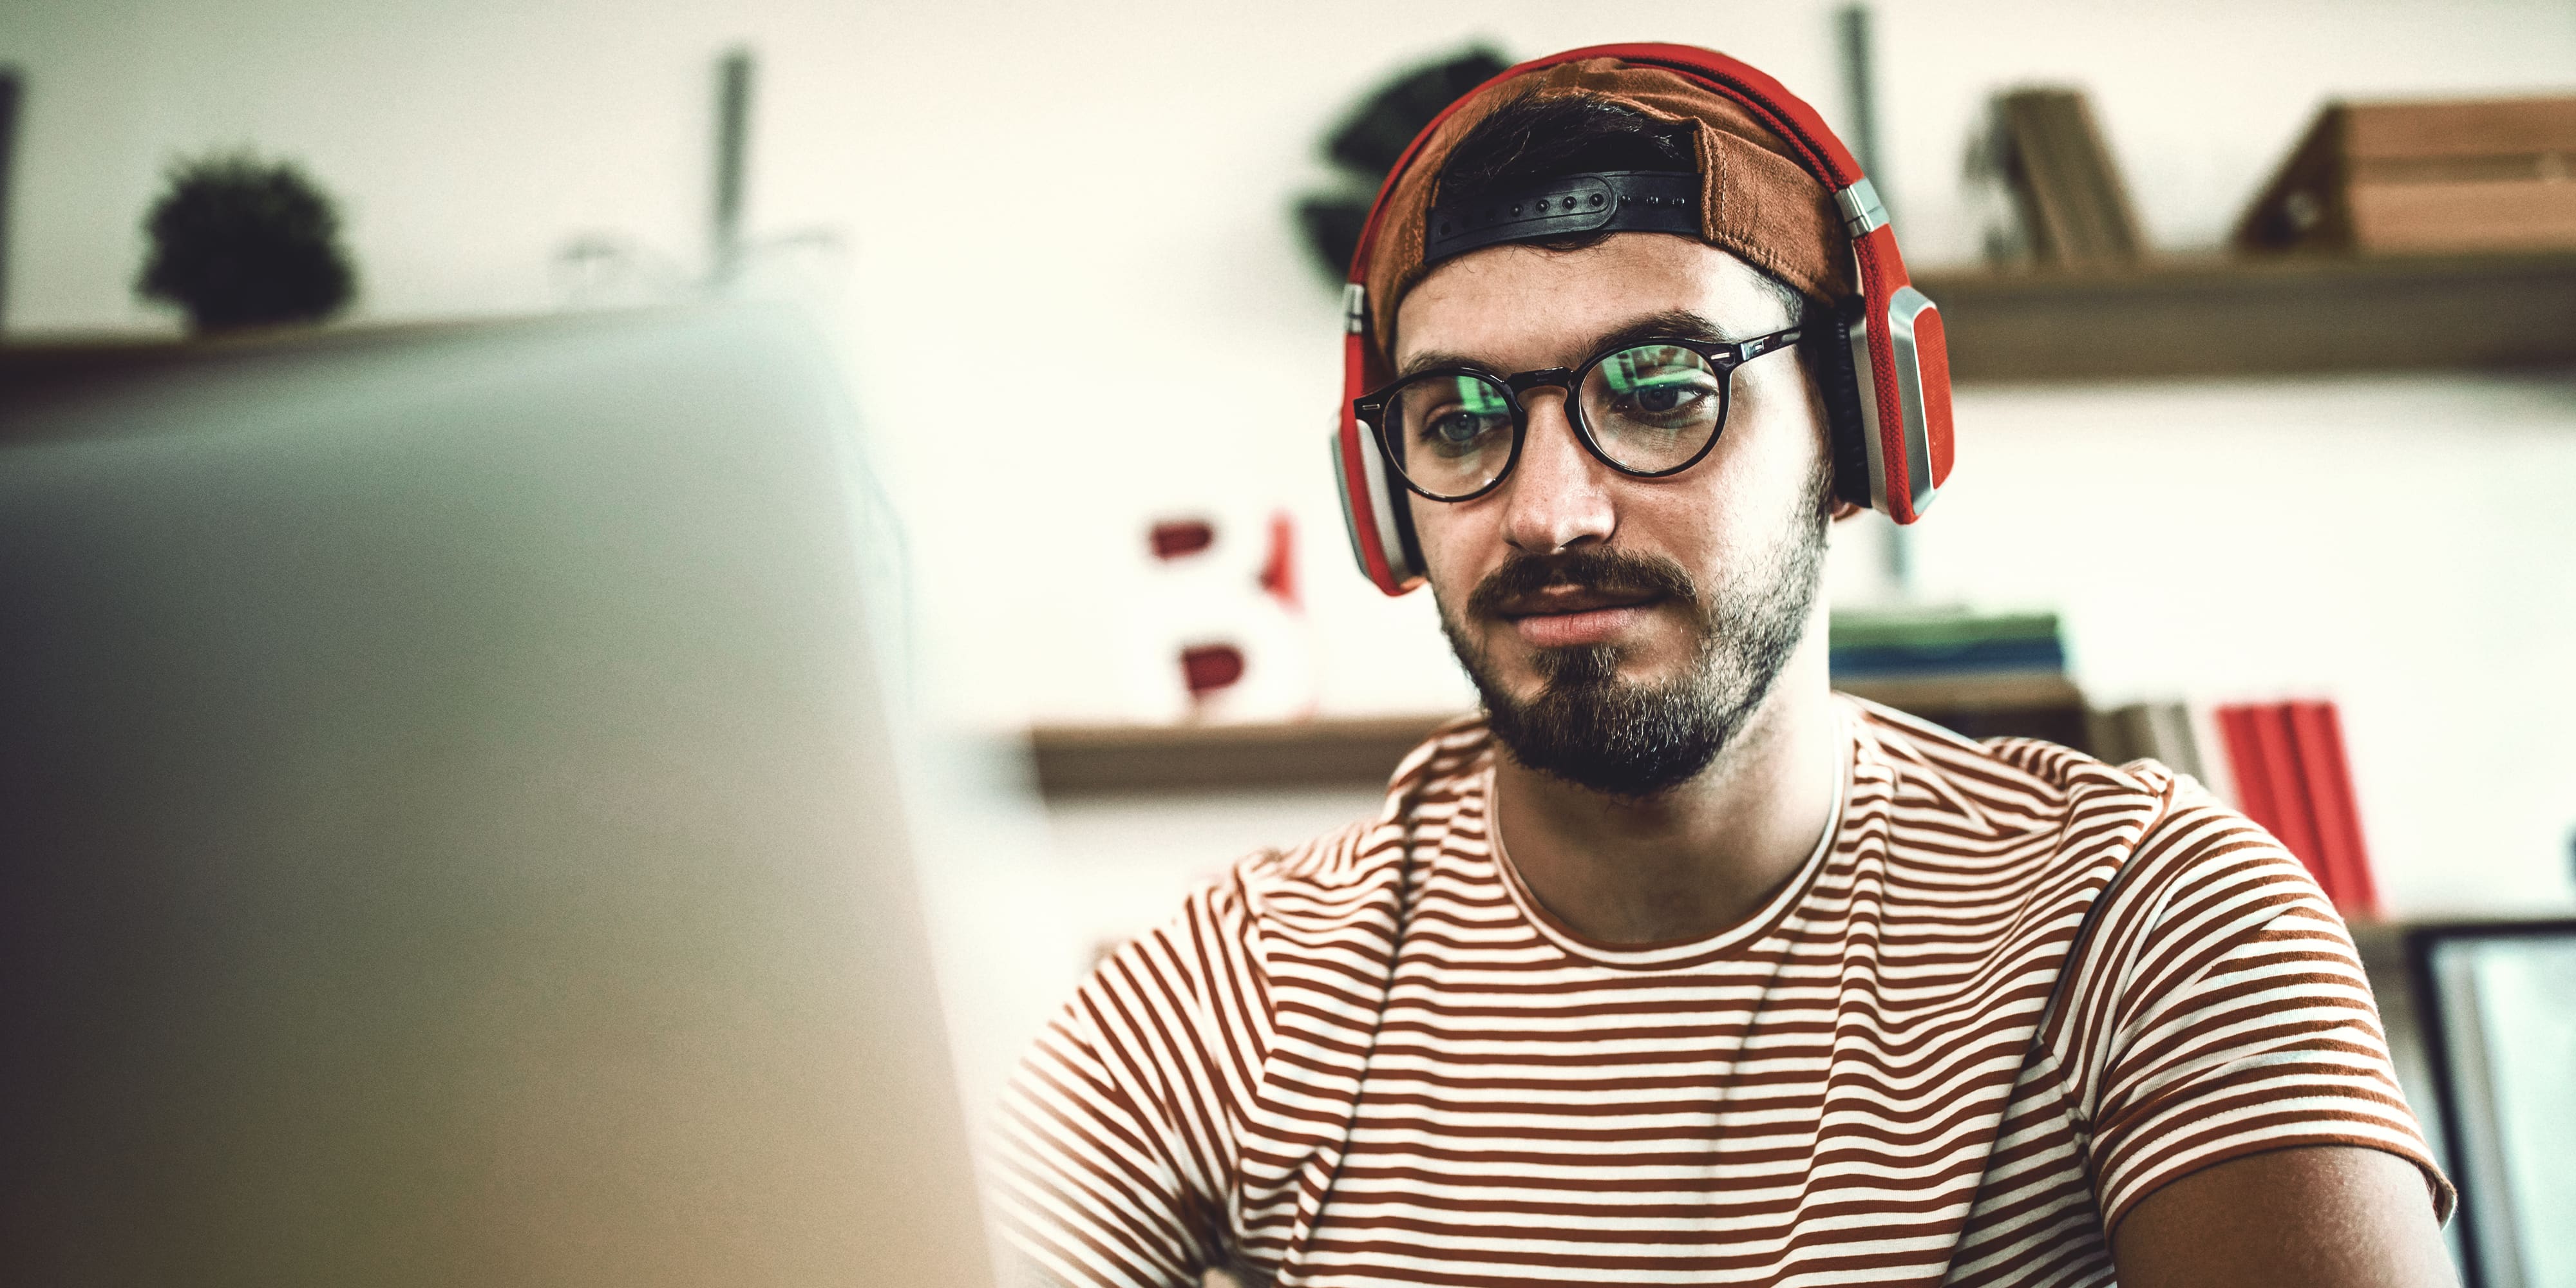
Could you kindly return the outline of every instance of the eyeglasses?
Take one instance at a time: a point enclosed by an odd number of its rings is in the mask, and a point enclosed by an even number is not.
[[[1521,397],[1532,388],[1566,389],[1566,414],[1579,441],[1593,456],[1620,472],[1645,479],[1669,476],[1692,467],[1712,449],[1726,420],[1733,370],[1760,356],[1796,344],[1803,332],[1795,327],[1735,343],[1659,337],[1608,349],[1575,368],[1550,368],[1503,376],[1461,365],[1422,371],[1354,401],[1357,418],[1370,427],[1391,467],[1409,489],[1431,500],[1463,503],[1497,488],[1516,463],[1527,433],[1528,416]]]

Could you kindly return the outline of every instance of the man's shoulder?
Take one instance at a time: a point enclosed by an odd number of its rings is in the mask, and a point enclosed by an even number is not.
[[[2021,737],[1975,740],[1894,710],[1845,695],[1870,758],[1886,767],[1895,804],[1917,831],[1945,842],[1984,839],[1986,848],[2024,850],[2043,835],[2051,839],[2040,852],[2059,862],[2138,862],[2147,870],[2122,883],[2134,891],[2160,886],[2168,898],[2173,884],[2250,879],[2269,887],[2274,898],[2297,898],[2313,888],[2303,868],[2268,832],[2216,797],[2195,779],[2153,759],[2113,764],[2056,743]]]
[[[2041,825],[2081,806],[2161,798],[2170,791],[2179,775],[2150,759],[2115,766],[2069,747],[2028,736],[1974,739],[1885,705],[1842,693],[1865,758],[1887,766],[1900,791],[1928,795],[1956,810],[1990,816],[1998,825],[2020,820]]]
[[[1426,843],[1425,829],[1438,828],[1460,805],[1484,790],[1491,753],[1490,738],[1481,717],[1467,716],[1443,724],[1401,761],[1391,776],[1378,814],[1297,844],[1255,852],[1236,861],[1222,885],[1251,921],[1313,930],[1389,916],[1408,853]]]

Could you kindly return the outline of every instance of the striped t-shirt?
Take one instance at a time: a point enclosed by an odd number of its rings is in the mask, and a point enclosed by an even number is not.
[[[2147,1193],[2195,1169],[2269,1148],[2330,1143],[2386,1149],[2423,1167],[2437,1208],[2450,1200],[2394,1080],[2380,1024],[2346,929],[2303,869],[2265,833],[2156,763],[2114,767],[2036,740],[1973,743],[1888,710],[1843,698],[1847,764],[1835,819],[1803,868],[1745,921],[1704,941],[1641,947],[1593,943],[1552,920],[1521,884],[1489,830],[1492,748],[1481,724],[1455,725],[1407,758],[1378,820],[1289,851],[1256,854],[1189,899],[1177,921],[1108,957],[1031,1052],[1002,1105],[995,1199],[1008,1237],[1044,1277],[1082,1285],[1185,1285],[1211,1265],[1280,1284],[1823,1283],[2093,1284],[2111,1282],[2107,1234]]]

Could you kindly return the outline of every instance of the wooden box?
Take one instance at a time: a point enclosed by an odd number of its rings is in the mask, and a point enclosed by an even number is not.
[[[2312,249],[2382,254],[2535,250],[2576,247],[2576,95],[2509,99],[2329,104],[2241,220],[2234,234],[2237,246],[2260,250]]]

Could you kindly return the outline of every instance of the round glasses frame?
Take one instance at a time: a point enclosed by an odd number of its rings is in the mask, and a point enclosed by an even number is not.
[[[1594,459],[1627,476],[1650,479],[1670,477],[1692,468],[1711,451],[1721,436],[1732,405],[1732,377],[1735,369],[1763,355],[1796,345],[1806,328],[1798,327],[1734,342],[1657,335],[1621,342],[1600,351],[1575,368],[1547,368],[1506,375],[1470,365],[1442,366],[1415,372],[1354,400],[1354,415],[1369,428],[1387,468],[1408,490],[1427,499],[1447,503],[1464,503],[1489,494],[1512,475],[1527,437],[1529,417],[1521,395],[1534,388],[1558,388],[1565,392],[1565,413],[1578,441]],[[1582,410],[1580,390],[1594,369],[1619,354],[1654,345],[1688,350],[1710,363],[1720,382],[1719,414],[1706,442],[1686,460],[1662,470],[1640,471],[1621,463],[1598,441]],[[1387,440],[1386,412],[1396,393],[1417,380],[1473,376],[1501,389],[1511,416],[1513,434],[1509,454],[1493,478],[1472,492],[1447,497],[1427,490],[1405,473],[1400,452]]]

